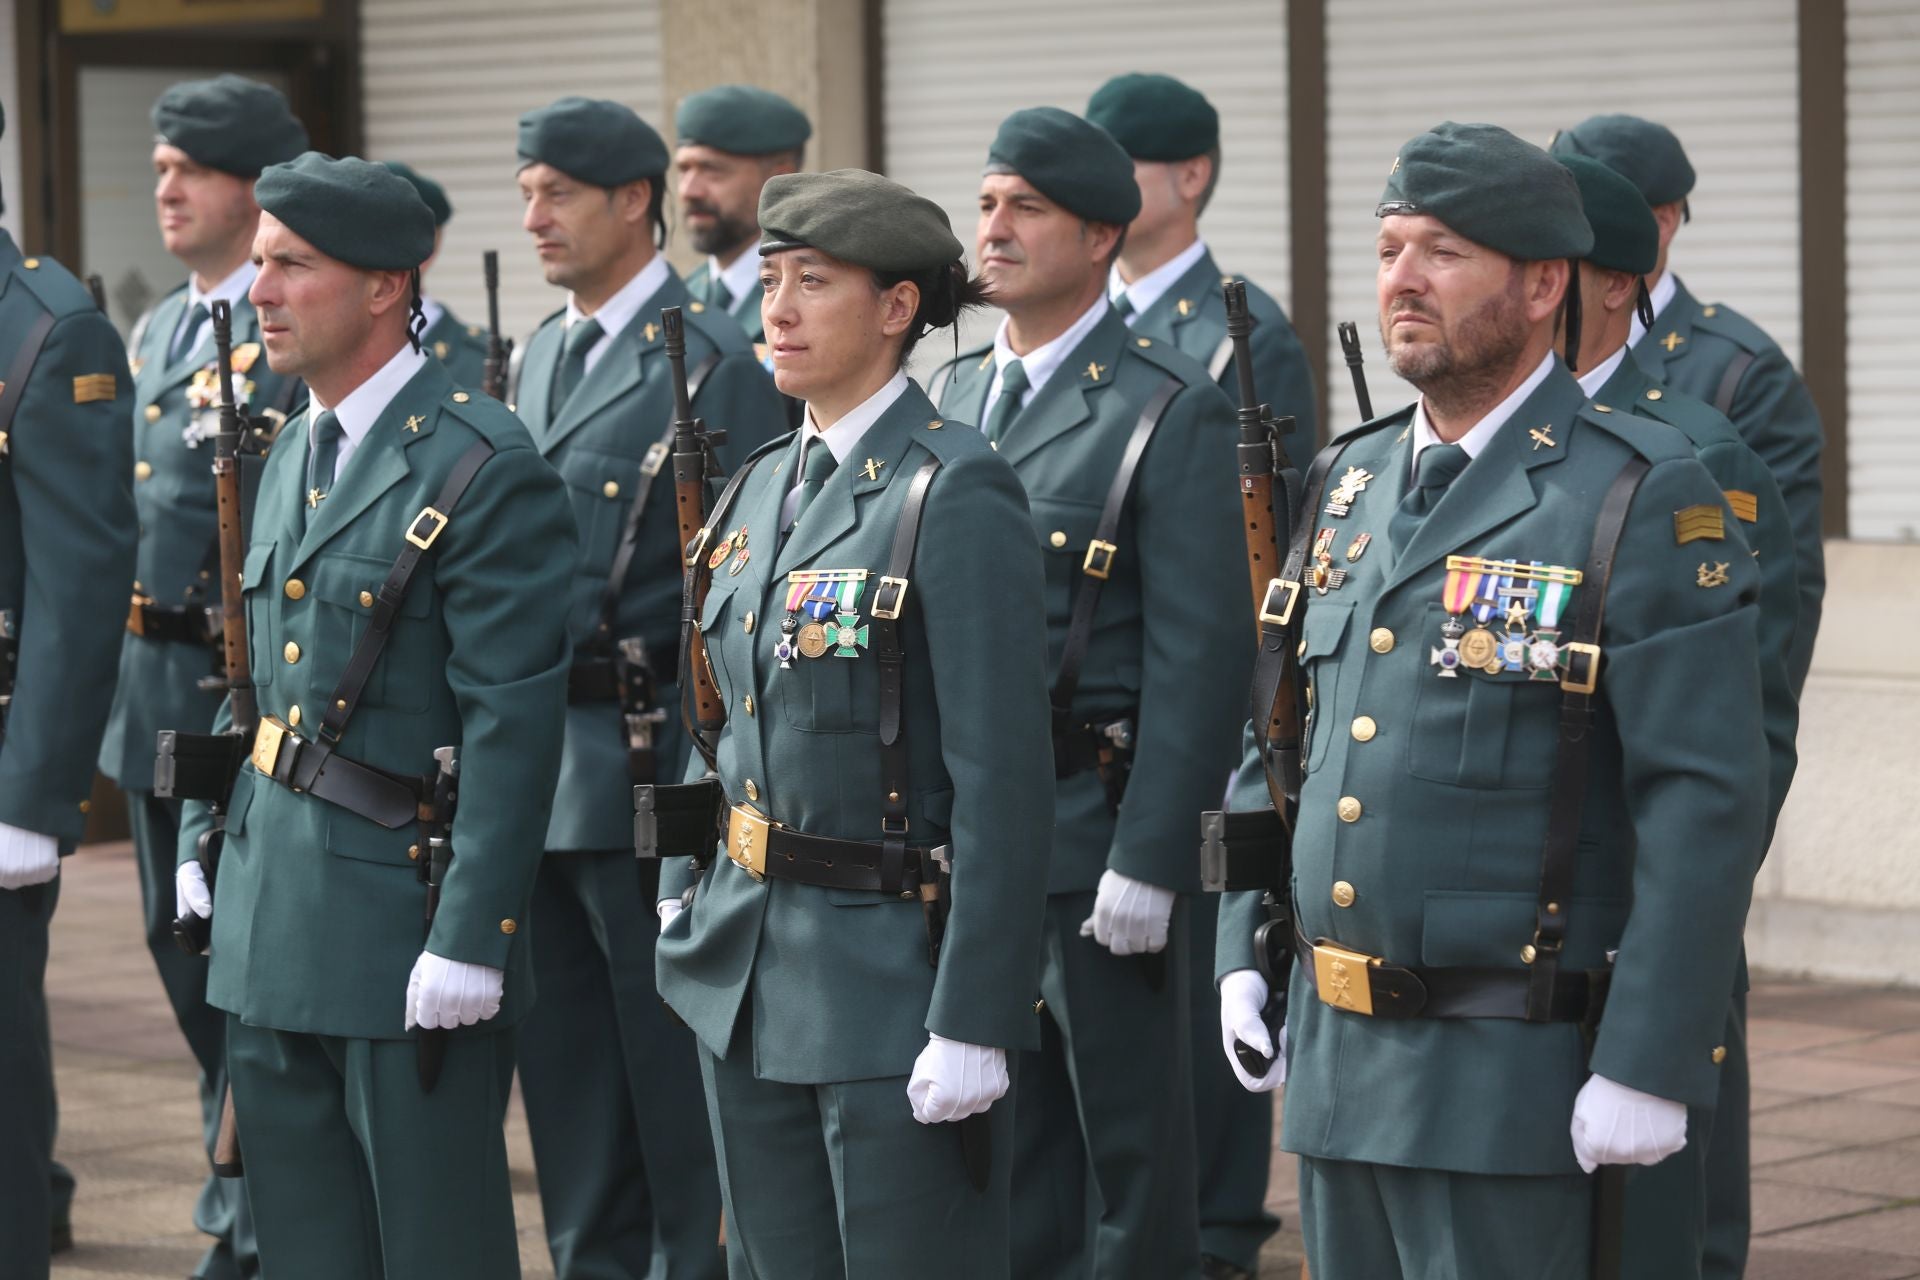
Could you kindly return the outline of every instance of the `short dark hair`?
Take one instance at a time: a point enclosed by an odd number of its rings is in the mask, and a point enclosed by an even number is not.
[[[665,193],[666,183],[664,174],[645,179],[651,185],[646,219],[653,228],[655,247],[659,250],[664,250],[668,240],[668,229],[665,216]]]
[[[919,289],[919,305],[907,329],[899,357],[899,367],[904,367],[920,339],[933,330],[951,326],[967,311],[992,304],[991,289],[982,278],[969,276],[963,259],[929,271],[907,272],[871,271],[876,294],[904,282],[912,281]]]
[[[1203,154],[1210,163],[1210,170],[1207,184],[1199,197],[1195,215],[1204,214],[1214,195],[1220,178],[1222,158],[1221,148],[1217,145]]]

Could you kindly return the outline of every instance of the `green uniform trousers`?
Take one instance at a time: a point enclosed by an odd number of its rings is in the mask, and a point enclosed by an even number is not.
[[[1041,1049],[1021,1055],[1021,1088],[1016,1092],[1012,1272],[1019,1280],[1083,1276],[1098,1280],[1179,1280],[1199,1274],[1198,1192],[1195,1160],[1189,988],[1188,897],[1176,898],[1166,949],[1154,957],[1117,957],[1079,930],[1094,908],[1095,890],[1050,894],[1043,932]]]
[[[48,958],[49,925],[59,894],[58,877],[47,884],[0,892],[0,1083],[0,1221],[0,1257],[9,1280],[45,1280],[49,1273],[52,1165],[56,1102],[43,982]]]
[[[194,1227],[217,1240],[192,1273],[200,1280],[249,1280],[259,1274],[258,1257],[244,1179],[220,1179],[211,1172],[211,1160],[227,1078],[225,1056],[226,1015],[205,1002],[208,960],[181,952],[172,933],[176,904],[175,883],[181,803],[134,790],[126,796],[139,873],[147,942],[176,1021],[199,1066],[204,1145],[209,1155],[209,1171],[193,1213]]]
[[[1592,1180],[1584,1176],[1492,1176],[1302,1157],[1300,1163],[1300,1213],[1312,1280],[1591,1280]],[[1633,1280],[1656,1280],[1651,1274]]]
[[[514,1031],[450,1035],[441,1077],[432,1093],[423,1093],[417,1075],[417,1051],[413,1039],[369,1040],[302,1034],[246,1025],[230,1014],[227,1025],[228,1065],[262,1266],[272,1280],[518,1280],[520,1273],[503,1126],[514,1064]]]
[[[658,930],[654,909],[660,863],[636,859],[630,851],[549,853],[540,865],[529,915],[536,1002],[520,1028],[519,1066],[549,1246],[558,1280],[616,1280],[653,1275],[682,1280],[719,1280],[726,1270],[719,1244],[720,1194],[692,1033],[669,1014],[656,992],[654,956]]]
[[[1014,1090],[989,1109],[992,1159],[987,1188],[977,1192],[967,1178],[957,1125],[924,1125],[913,1118],[905,1076],[805,1085],[758,1079],[749,1008],[738,1020],[726,1058],[698,1049],[725,1204],[729,1276],[734,1280],[990,1280],[1008,1277],[1008,1212]]]
[[[1213,976],[1221,895],[1204,893],[1189,898],[1189,987],[1196,1153],[1198,1176],[1200,1245],[1202,1252],[1257,1273],[1260,1247],[1280,1227],[1279,1219],[1265,1209],[1272,1155],[1272,1093],[1251,1093],[1240,1085],[1221,1051],[1220,998]]]

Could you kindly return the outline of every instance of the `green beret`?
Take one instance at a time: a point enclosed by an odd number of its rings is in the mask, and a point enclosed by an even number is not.
[[[940,206],[890,179],[860,169],[844,169],[821,173],[783,174],[769,178],[763,187],[758,210],[761,256],[809,246],[844,261],[876,271],[911,274],[945,267],[962,259],[963,249]]]
[[[336,159],[311,150],[293,161],[268,167],[259,177],[254,192],[260,207],[327,256],[354,267],[369,270],[409,270],[422,264],[434,251],[433,216],[412,185],[385,166],[354,157]]]
[[[1650,207],[1630,180],[1589,156],[1563,155],[1557,159],[1575,177],[1587,219],[1593,231],[1593,247],[1585,259],[1602,269],[1648,275],[1657,265],[1659,246],[1659,227]]]
[[[1102,85],[1089,100],[1085,118],[1108,131],[1133,159],[1157,162],[1181,161],[1205,154],[1219,147],[1219,115],[1203,94],[1171,76],[1148,73],[1130,73],[1117,76]]]
[[[293,116],[284,94],[270,86],[229,73],[217,77],[174,84],[161,94],[149,113],[158,140],[178,148],[199,164],[242,178],[256,178],[266,167],[294,159],[308,148],[308,135],[303,125]]]
[[[1570,129],[1558,132],[1549,145],[1555,156],[1576,155],[1590,156],[1631,180],[1651,207],[1686,199],[1695,185],[1694,171],[1677,137],[1667,127],[1626,114],[1595,115]]]
[[[569,96],[519,117],[518,153],[523,165],[545,163],[577,180],[607,188],[664,175],[670,162],[667,147],[658,133],[627,106],[616,102]]]
[[[453,210],[444,188],[437,182],[421,174],[410,166],[398,161],[385,161],[385,167],[410,183],[432,214],[436,228],[443,226],[450,220]]]
[[[1593,234],[1582,211],[1580,194],[1573,177],[1542,149],[1495,125],[1448,122],[1408,140],[1394,160],[1375,216],[1414,214],[1432,216],[1468,239],[1519,260],[1584,258],[1592,248]]]
[[[812,131],[809,120],[797,106],[780,95],[751,85],[721,85],[688,96],[682,102],[675,118],[679,144],[705,145],[729,153],[748,157],[802,150]]]
[[[1124,226],[1140,214],[1141,200],[1130,157],[1105,129],[1058,107],[1039,107],[1016,111],[1003,122],[989,150],[987,172],[1013,172],[1023,178],[1045,197],[1084,219]]]

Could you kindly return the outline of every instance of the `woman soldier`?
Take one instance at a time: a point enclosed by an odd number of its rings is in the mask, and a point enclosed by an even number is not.
[[[693,571],[711,578],[698,623],[726,717],[712,765],[725,809],[726,841],[708,869],[677,858],[662,879],[659,990],[698,1036],[734,1277],[988,1277],[1007,1274],[1010,1140],[1009,1052],[1037,1047],[1036,990],[1053,794],[1042,559],[1021,484],[972,425],[944,419],[902,369],[919,338],[986,300],[939,206],[873,173],[846,170],[771,178],[760,199],[762,313],[779,390],[806,403],[802,428],[751,458],[712,516]]]

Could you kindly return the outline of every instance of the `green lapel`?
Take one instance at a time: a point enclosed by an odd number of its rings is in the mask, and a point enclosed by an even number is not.
[[[1655,324],[1634,347],[1632,353],[1642,364],[1655,380],[1663,383],[1672,381],[1666,372],[1667,366],[1685,358],[1692,350],[1694,343],[1693,329],[1700,310],[1700,304],[1676,275],[1676,292],[1669,304],[1655,320]]]
[[[641,351],[660,345],[660,327],[657,317],[651,322],[652,342],[645,338],[649,308],[644,305],[614,339],[564,405],[560,406],[540,443],[542,452],[550,455],[560,442],[577,430],[602,409],[640,384],[643,377]]]
[[[1148,333],[1166,332],[1180,349],[1191,353],[1184,329],[1204,313],[1210,297],[1219,293],[1221,278],[1217,265],[1208,250],[1159,298],[1139,316],[1138,325],[1151,326],[1141,331]],[[1198,357],[1203,360],[1210,351]]]
[[[805,525],[798,525],[781,550],[774,567],[776,576],[784,574],[827,547],[855,525],[862,504],[857,499],[885,489],[899,471],[911,443],[914,430],[925,425],[932,413],[931,405],[912,384],[863,435],[848,458],[835,471],[807,513]],[[784,496],[787,485],[776,485]]]
[[[299,540],[290,570],[295,569],[412,471],[405,451],[413,442],[430,437],[439,417],[438,401],[452,388],[444,367],[430,357],[413,378],[395,395],[341,471],[337,482],[312,516]]]
[[[189,352],[179,361],[167,363],[166,356],[171,346],[174,334],[186,310],[188,293],[184,290],[163,304],[149,325],[157,358],[151,366],[157,373],[151,385],[157,390],[185,379],[205,362],[193,359],[199,348]]]
[[[1000,446],[1000,454],[1015,465],[1093,417],[1089,398],[1113,384],[1122,344],[1129,339],[1129,329],[1111,307],[1015,418]]]
[[[549,435],[553,407],[550,402],[555,367],[562,348],[562,325],[558,320],[542,325],[529,339],[520,362],[518,384],[514,394],[514,410],[528,427],[535,441],[543,447]]]

